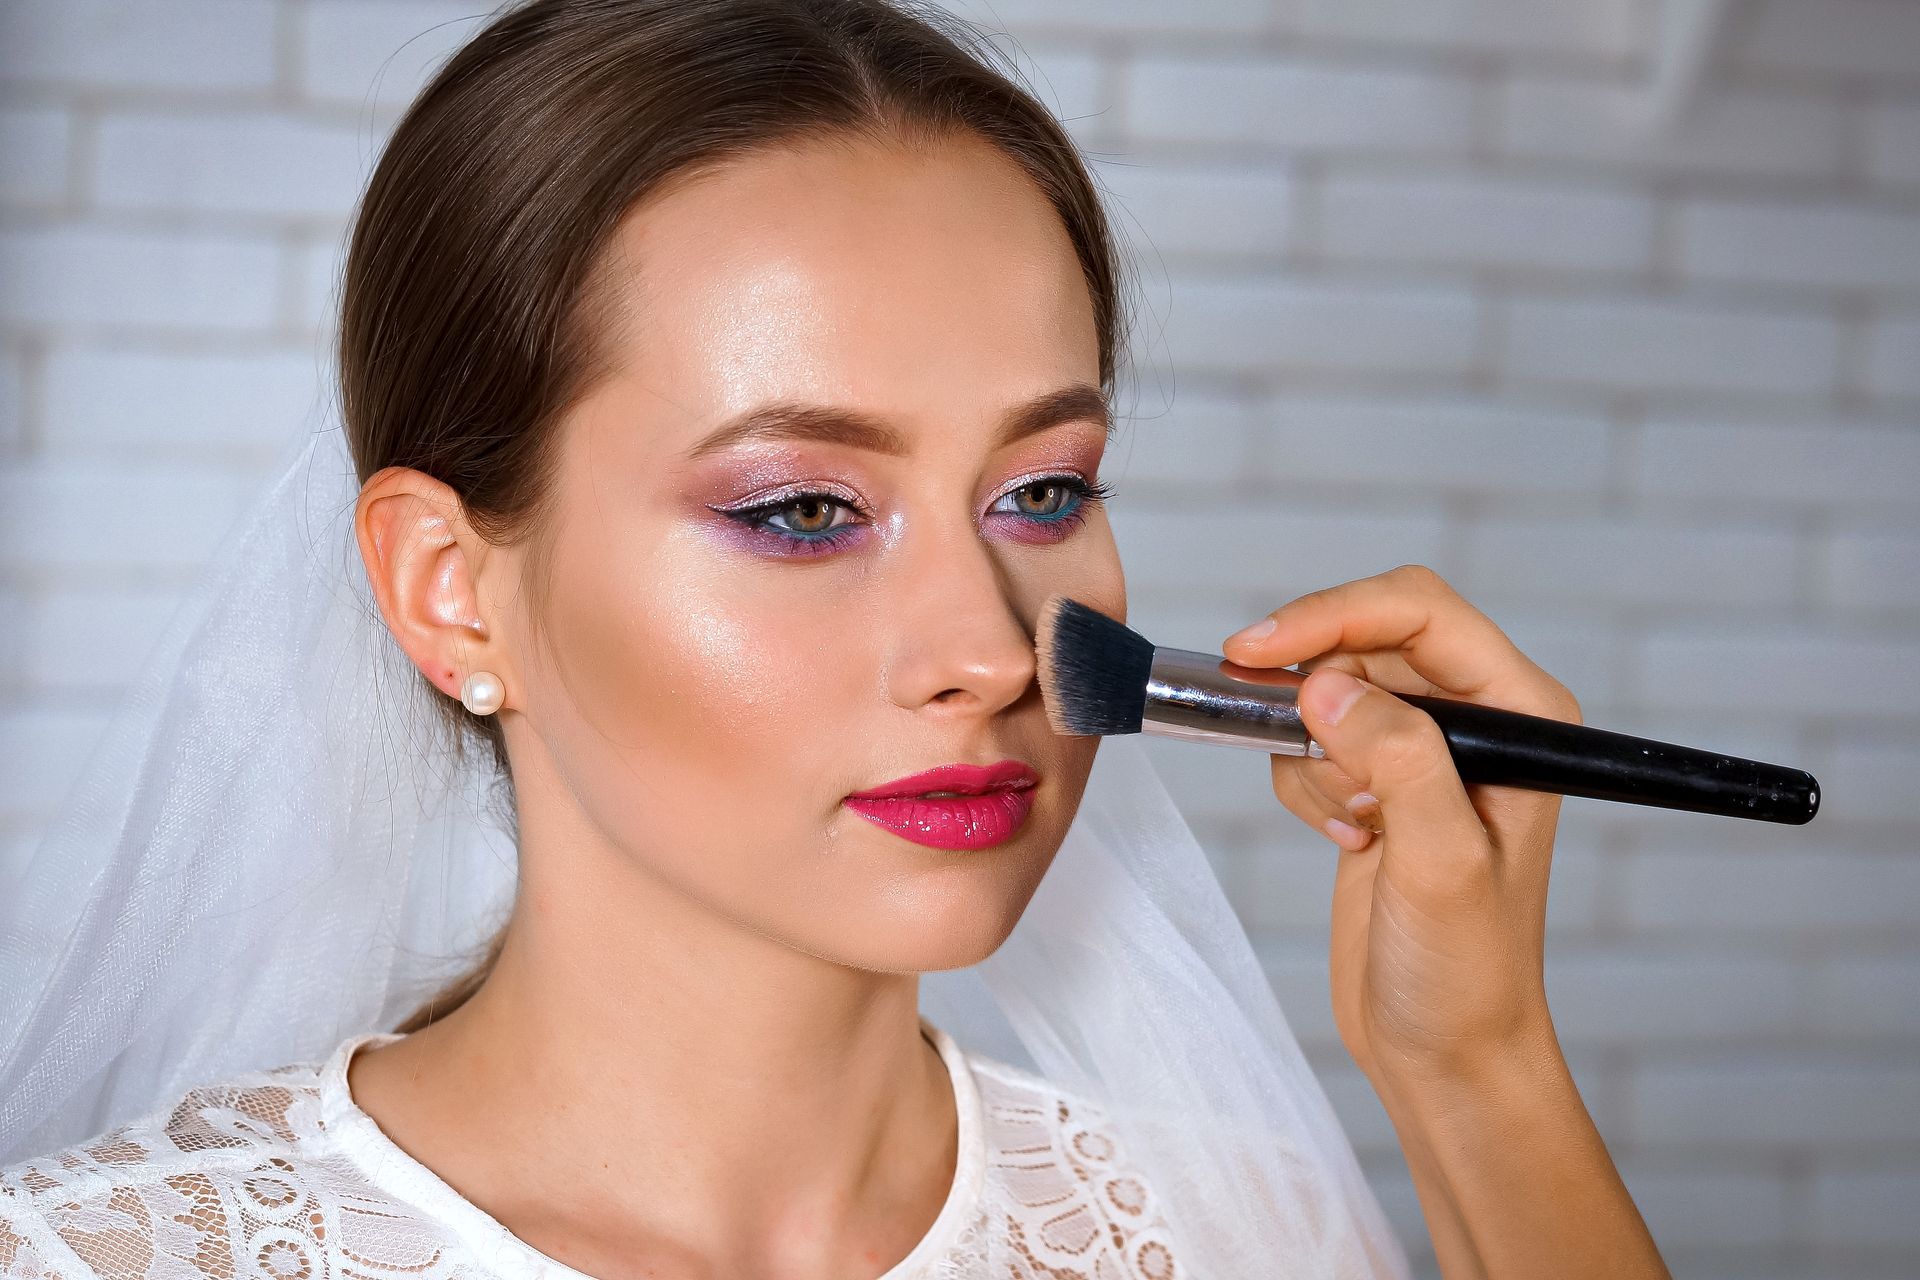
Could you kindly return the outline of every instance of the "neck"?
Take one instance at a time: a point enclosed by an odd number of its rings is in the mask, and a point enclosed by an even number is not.
[[[590,840],[591,853],[560,859],[526,856],[517,903],[496,968],[471,1000],[444,1018],[384,1050],[356,1056],[353,1089],[364,1110],[383,1100],[392,1117],[373,1116],[400,1146],[408,1126],[422,1150],[412,1153],[497,1219],[545,1222],[576,1215],[602,1236],[654,1239],[664,1232],[732,1269],[802,1275],[847,1261],[877,1275],[924,1235],[953,1183],[955,1106],[946,1067],[919,1027],[917,974],[869,972],[807,954],[725,917]],[[384,1075],[372,1070],[378,1057],[391,1053]],[[541,1200],[541,1188],[560,1188],[551,1204]]]

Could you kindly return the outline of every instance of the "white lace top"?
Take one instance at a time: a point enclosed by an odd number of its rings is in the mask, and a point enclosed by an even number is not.
[[[593,1280],[524,1243],[390,1140],[349,1095],[346,1064],[358,1046],[400,1038],[372,1032],[343,1040],[325,1059],[249,1073],[190,1090],[170,1105],[83,1143],[0,1170],[0,1275],[16,1280],[228,1280],[257,1276],[277,1280],[481,1280]],[[986,1275],[986,1240],[1001,1232],[1020,1262],[1013,1280],[1182,1280],[1170,1237],[1151,1190],[1126,1161],[1099,1108],[1024,1070],[967,1050],[923,1017],[922,1024],[949,1068],[958,1114],[959,1154],[955,1179],[935,1222],[910,1253],[878,1280],[945,1280]]]

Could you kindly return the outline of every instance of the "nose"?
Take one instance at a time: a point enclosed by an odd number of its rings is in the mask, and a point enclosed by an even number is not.
[[[930,706],[949,708],[954,715],[989,716],[1006,708],[1037,687],[1033,631],[1020,612],[1020,598],[1002,560],[974,531],[942,531],[899,548],[893,576],[894,631],[887,677],[889,695],[900,707],[916,711]]]

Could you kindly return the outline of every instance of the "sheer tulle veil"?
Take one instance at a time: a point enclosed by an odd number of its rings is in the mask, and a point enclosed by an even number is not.
[[[456,745],[374,605],[350,526],[358,484],[337,422],[304,431],[131,684],[116,718],[18,882],[0,896],[0,1164],[51,1151],[163,1106],[170,1095],[230,1072],[316,1058],[350,1033],[389,1028],[468,961],[503,919],[515,887],[516,854],[487,752]],[[1101,1104],[1163,1205],[1191,1277],[1401,1277],[1407,1263],[1207,861],[1136,736],[1103,741],[1079,812],[1043,883],[1007,942],[978,966],[922,976],[922,1011],[967,1047],[1035,1071]]]

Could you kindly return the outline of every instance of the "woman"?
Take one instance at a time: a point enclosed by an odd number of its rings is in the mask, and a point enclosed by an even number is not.
[[[507,791],[518,872],[509,915],[476,967],[384,1032],[356,1030],[323,1056],[201,1081],[135,1121],[0,1173],[0,1263],[17,1275],[513,1275],[1052,1276],[1397,1275],[1404,1270],[1313,1089],[1272,1066],[1180,1060],[1182,1017],[1204,1047],[1251,996],[1161,988],[1192,1008],[1083,1007],[1051,1023],[1020,1012],[1052,979],[1042,957],[993,998],[1030,1044],[1156,1028],[1131,1054],[1161,1111],[975,1051],[920,1008],[922,976],[987,965],[1026,921],[1085,800],[1095,822],[1135,802],[1088,791],[1100,740],[1051,734],[1035,687],[1034,614],[1054,591],[1124,618],[1125,586],[1098,483],[1121,331],[1120,278],[1097,196],[1064,133],[1029,96],[934,25],[872,0],[536,0],[500,15],[437,74],[396,130],[359,211],[345,273],[339,371],[355,481],[350,530],[381,625],[462,737],[489,746]],[[1665,1274],[1564,1067],[1541,990],[1541,934],[1556,798],[1460,785],[1432,722],[1381,688],[1422,689],[1573,719],[1574,699],[1429,572],[1410,567],[1296,600],[1227,650],[1244,663],[1317,667],[1301,696],[1327,761],[1273,759],[1280,801],[1345,847],[1334,901],[1334,994],[1342,1037],[1394,1117],[1446,1275]],[[298,1017],[357,975],[316,965],[329,993],[208,988],[202,1031],[221,1015]],[[327,713],[355,705],[357,671],[309,663]],[[1271,1127],[1237,1128],[1215,1096],[1288,1113]],[[195,794],[199,814],[297,779]],[[117,1030],[97,1060],[131,1064],[138,1035]],[[355,917],[311,910],[289,918],[313,932]],[[53,1100],[45,1055],[21,1079]],[[145,1055],[192,1061],[180,1034]],[[971,804],[943,792],[986,785],[1003,794]],[[43,998],[28,1031],[60,1020]]]

